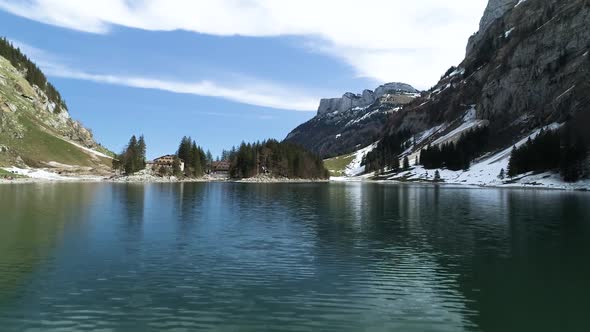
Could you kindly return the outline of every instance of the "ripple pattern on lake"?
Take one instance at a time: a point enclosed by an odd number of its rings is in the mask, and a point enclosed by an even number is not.
[[[210,184],[41,184],[0,186],[0,326],[6,331],[284,331],[582,331],[589,326],[586,316],[590,294],[590,269],[587,262],[590,252],[590,197],[586,193],[376,184]]]

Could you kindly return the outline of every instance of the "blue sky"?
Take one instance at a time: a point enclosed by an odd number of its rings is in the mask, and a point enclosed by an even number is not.
[[[42,0],[11,1],[0,0],[0,33],[21,47],[46,73],[68,103],[71,115],[92,130],[97,140],[114,151],[120,151],[132,134],[144,134],[148,144],[148,158],[174,152],[181,137],[192,136],[200,145],[216,154],[241,142],[271,138],[282,139],[291,129],[313,117],[320,97],[337,97],[347,91],[358,91],[391,81],[409,83],[422,90],[434,85],[444,70],[461,61],[468,36],[475,32],[486,0],[459,0],[445,3],[435,0],[402,1],[398,0],[333,1],[289,0],[114,0],[92,1]]]

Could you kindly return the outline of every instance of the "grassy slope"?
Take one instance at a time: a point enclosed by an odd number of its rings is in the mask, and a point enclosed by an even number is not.
[[[64,164],[86,166],[95,166],[97,162],[108,165],[109,161],[105,158],[96,157],[95,159],[75,146],[64,141],[54,136],[40,128],[40,125],[36,123],[34,119],[25,114],[21,114],[18,121],[25,127],[26,131],[23,139],[16,139],[9,137],[5,137],[1,141],[7,142],[11,149],[15,150],[29,166],[43,166],[41,162],[55,161]]]
[[[2,105],[6,102],[13,104],[20,110],[16,113],[8,114],[11,118],[16,118],[16,123],[24,129],[23,139],[16,139],[9,129],[3,131],[0,123],[0,144],[9,147],[10,153],[0,153],[0,166],[13,166],[15,162],[15,155],[19,156],[30,166],[44,166],[43,162],[53,161],[65,164],[94,167],[100,164],[110,166],[112,162],[108,159],[92,155],[57,137],[59,135],[36,119],[34,115],[38,112],[30,101],[22,98],[19,94],[34,95],[34,91],[28,83],[20,76],[11,71],[11,66],[7,60],[0,56],[0,73],[6,84],[0,84],[0,101]],[[14,88],[18,86],[20,93]],[[100,151],[108,155],[107,151]]]
[[[330,171],[330,176],[345,176],[344,171],[349,164],[353,161],[355,157],[355,153],[352,154],[341,156],[336,157],[324,160],[324,164],[326,168]]]
[[[24,137],[21,139],[14,138],[8,133],[0,133],[0,144],[8,146],[12,152],[16,152],[29,166],[36,167],[44,167],[43,163],[53,161],[64,164],[94,167],[100,164],[110,166],[111,162],[109,159],[92,155],[65,141],[55,136],[49,132],[31,116],[25,113],[21,113],[18,118],[18,123],[22,125],[25,130]],[[10,166],[14,165],[14,158],[10,155],[0,154],[0,166]]]
[[[5,177],[19,178],[23,178],[26,177],[21,175],[10,173],[12,172],[5,171],[5,170],[0,168],[0,179],[1,179]]]

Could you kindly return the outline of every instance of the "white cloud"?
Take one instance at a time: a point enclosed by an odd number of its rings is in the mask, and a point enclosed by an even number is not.
[[[354,68],[358,76],[372,78],[378,81],[406,81],[420,88],[426,88],[435,83],[444,70],[462,59],[467,39],[476,29],[487,0],[455,0],[451,1],[431,0],[203,0],[112,0],[90,1],[64,0],[0,0],[0,8],[17,15],[49,24],[92,33],[107,33],[113,24],[139,29],[169,31],[178,29],[219,36],[237,35],[261,37],[286,35],[303,36],[312,40],[316,51],[324,52],[349,64]]]
[[[319,98],[300,95],[291,88],[287,88],[267,83],[252,84],[248,83],[234,86],[207,80],[195,82],[186,82],[144,77],[122,76],[103,74],[93,74],[70,69],[66,67],[53,66],[44,68],[48,75],[59,77],[76,79],[139,88],[154,89],[177,93],[190,94],[202,96],[217,97],[241,103],[278,109],[302,111],[316,111]]]
[[[221,98],[241,103],[252,105],[286,110],[305,111],[316,111],[320,97],[312,96],[301,90],[294,87],[286,86],[274,82],[270,82],[249,78],[243,78],[232,84],[217,82],[213,80],[203,80],[195,82],[186,82],[139,76],[129,76],[91,73],[71,68],[59,62],[58,57],[46,51],[19,41],[12,40],[13,44],[18,47],[38,64],[48,76],[90,81],[100,83],[147,89],[155,89],[169,92]]]

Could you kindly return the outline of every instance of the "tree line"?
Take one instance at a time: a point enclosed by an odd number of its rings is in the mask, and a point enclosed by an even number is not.
[[[32,85],[38,86],[46,95],[49,101],[53,102],[56,106],[54,110],[55,113],[59,113],[63,110],[67,110],[66,104],[57,90],[47,79],[43,72],[24,54],[23,54],[19,48],[13,46],[12,43],[4,37],[0,39],[0,55],[8,60],[16,68],[20,71],[25,73],[25,79]]]
[[[427,169],[446,168],[455,171],[469,169],[472,161],[486,151],[489,141],[489,128],[486,126],[472,129],[462,134],[457,142],[448,142],[441,145],[433,145],[421,150],[418,163],[422,165]]]
[[[511,154],[508,169],[508,176],[512,177],[529,172],[534,172],[536,173],[548,171],[559,170],[564,181],[569,182],[575,182],[588,175],[588,171],[586,163],[588,156],[588,144],[582,137],[572,133],[567,124],[565,129],[560,131],[554,130],[542,130],[534,139],[529,137],[526,143],[519,147],[514,147]]]
[[[394,171],[399,169],[400,167],[399,155],[413,145],[410,139],[411,135],[410,131],[400,131],[400,132],[385,136],[372,151],[366,154],[361,164],[365,166],[365,171],[370,172],[377,171],[382,172],[387,168]],[[404,168],[409,168],[409,161],[404,160]]]
[[[289,178],[304,178],[325,179],[329,177],[329,173],[325,168],[322,159],[318,156],[309,152],[301,147],[293,144],[270,139],[262,142],[250,143],[242,143],[238,148],[234,147],[228,154],[228,160],[230,163],[230,176],[234,178],[247,178],[265,174],[271,176],[277,176]]]

